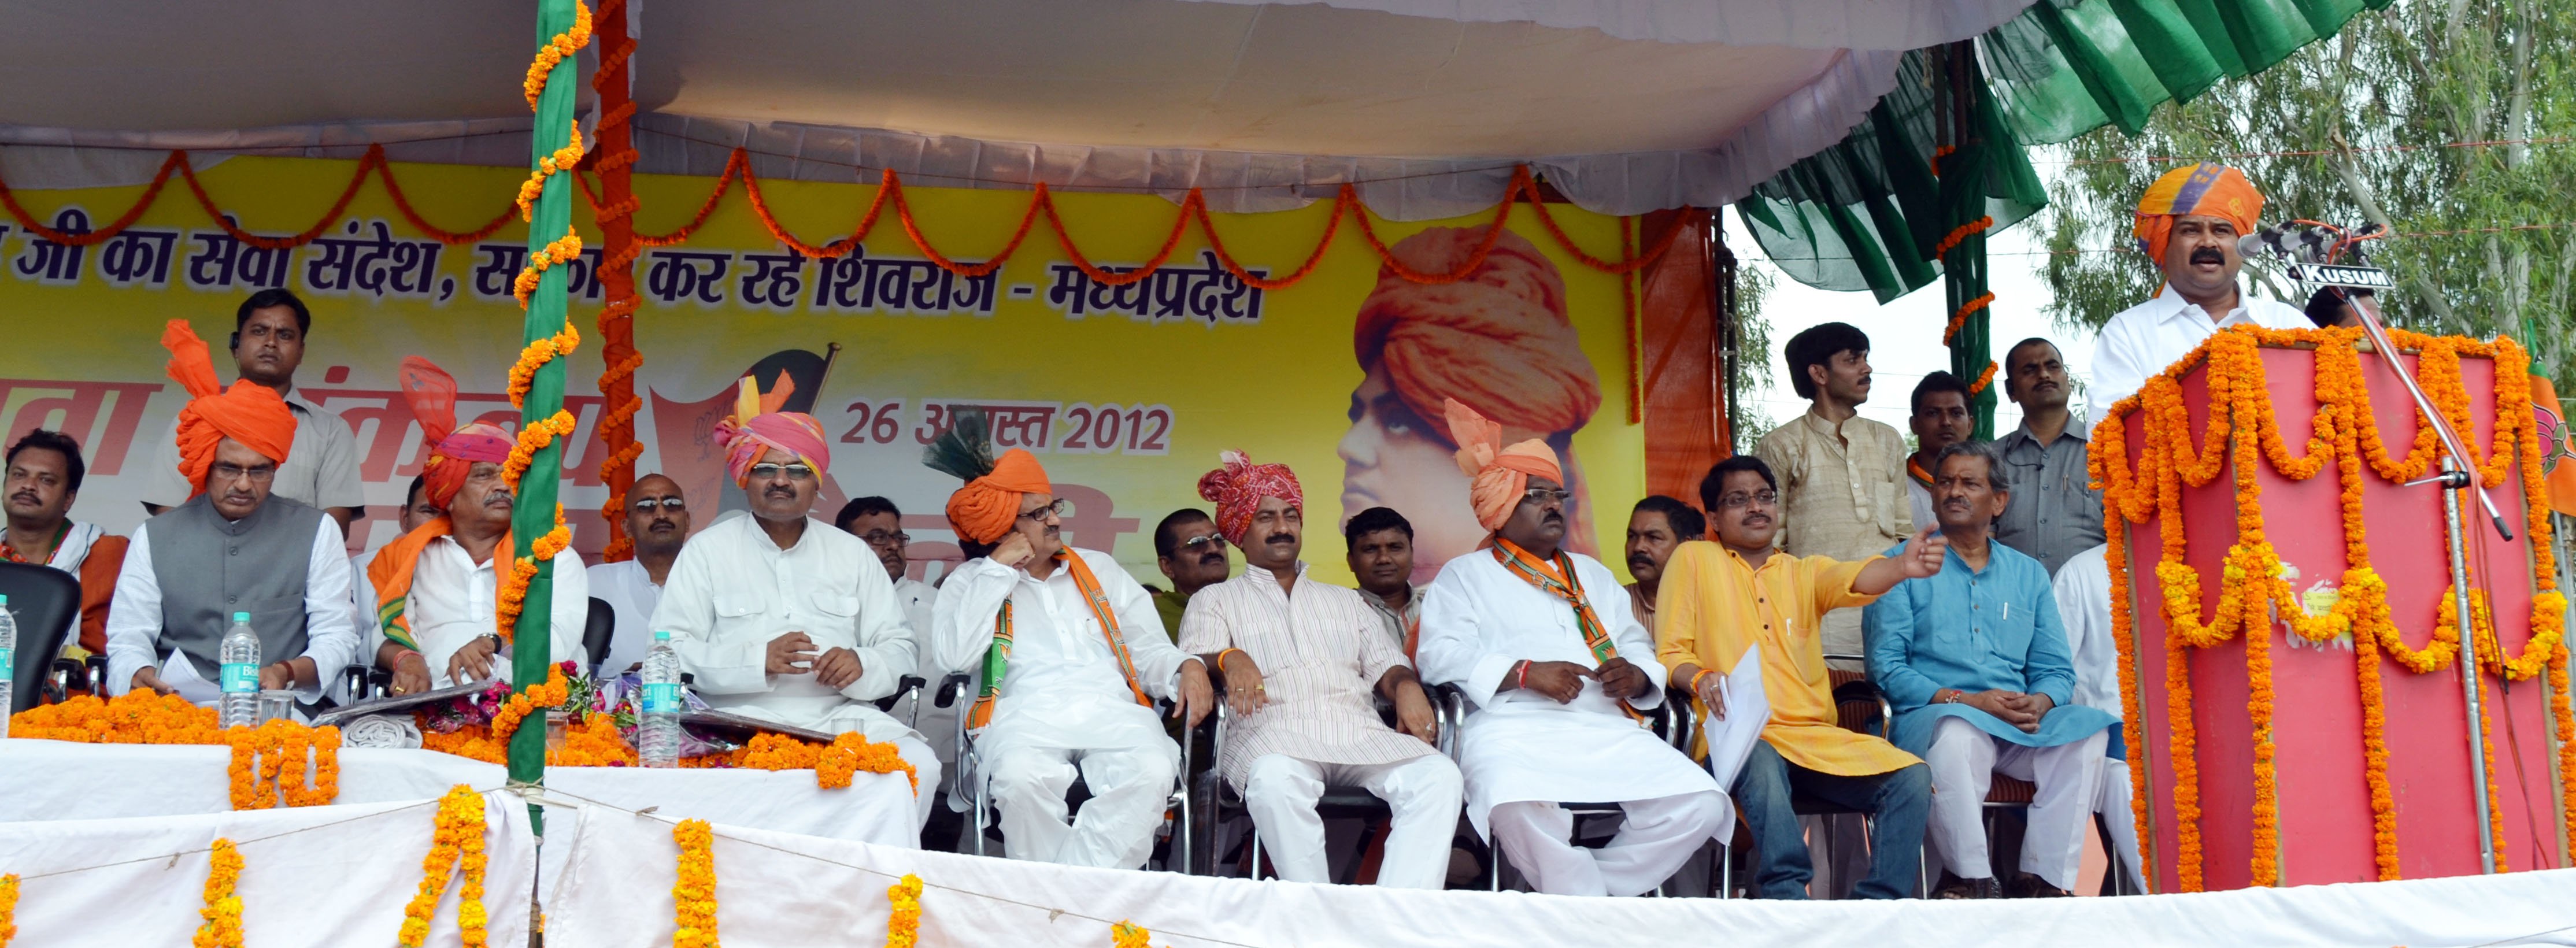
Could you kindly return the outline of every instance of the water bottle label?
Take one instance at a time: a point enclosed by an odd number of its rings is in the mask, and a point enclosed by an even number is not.
[[[642,692],[643,712],[648,714],[661,713],[677,714],[683,710],[680,685],[676,683],[651,683],[643,685]]]
[[[0,681],[14,681],[14,668],[13,657],[14,649],[0,646]]]
[[[221,666],[220,675],[220,690],[226,694],[254,694],[260,691],[257,666],[246,663],[228,663]]]

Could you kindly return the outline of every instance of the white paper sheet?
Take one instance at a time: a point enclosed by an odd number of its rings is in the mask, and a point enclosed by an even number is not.
[[[1768,720],[1770,711],[1762,681],[1759,643],[1750,646],[1731,671],[1720,680],[1721,697],[1726,712],[1723,720],[1712,719],[1703,722],[1710,769],[1720,786],[1731,790],[1736,777]]]

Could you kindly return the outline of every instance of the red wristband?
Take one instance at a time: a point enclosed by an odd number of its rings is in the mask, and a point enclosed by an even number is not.
[[[1531,662],[1525,659],[1520,665],[1516,678],[1515,685],[1516,688],[1526,688],[1526,675]]]

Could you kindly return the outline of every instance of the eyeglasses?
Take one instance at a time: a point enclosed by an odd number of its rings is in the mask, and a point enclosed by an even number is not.
[[[657,508],[671,512],[681,512],[686,509],[683,499],[678,497],[667,498],[645,498],[637,500],[631,505],[637,513],[652,514]]]
[[[1521,503],[1530,504],[1543,504],[1552,501],[1562,504],[1574,495],[1569,489],[1530,488],[1524,492]]]
[[[277,469],[273,465],[250,468],[246,468],[226,463],[215,463],[210,466],[209,473],[213,479],[228,481],[247,480],[254,483],[265,483],[273,480]]]
[[[909,540],[908,534],[900,531],[890,532],[879,530],[863,534],[860,538],[869,545],[875,547],[881,547],[907,544]]]
[[[1212,533],[1191,538],[1180,542],[1181,547],[1195,553],[1203,548],[1212,548],[1221,550],[1227,546],[1227,541],[1220,535]]]
[[[1720,498],[1719,506],[1723,509],[1738,509],[1758,504],[1765,507],[1776,506],[1780,496],[1774,491],[1766,490],[1758,493],[1748,494],[1741,492],[1731,493]]]
[[[1042,522],[1050,516],[1061,516],[1069,512],[1071,508],[1070,502],[1063,499],[1058,499],[1047,505],[1030,511],[1019,514],[1019,518],[1034,522]]]
[[[754,464],[749,470],[750,477],[754,479],[775,479],[783,473],[789,480],[798,481],[811,480],[814,475],[814,468],[801,463],[782,465],[771,463]]]

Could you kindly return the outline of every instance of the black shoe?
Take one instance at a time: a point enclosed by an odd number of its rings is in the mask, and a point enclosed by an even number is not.
[[[1934,897],[1941,899],[1999,899],[2005,897],[1997,880],[1991,877],[1962,880],[1945,872],[1942,883],[1935,891]]]
[[[2022,898],[2067,897],[2074,895],[2070,891],[2057,888],[2035,873],[2017,873],[2013,897]]]

